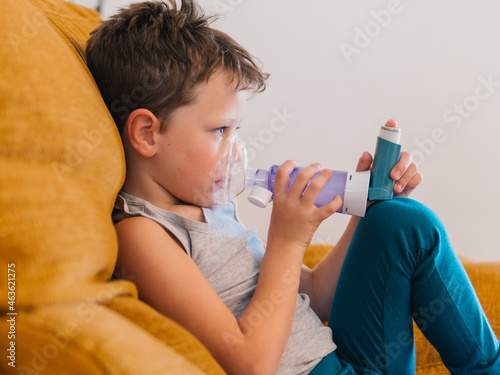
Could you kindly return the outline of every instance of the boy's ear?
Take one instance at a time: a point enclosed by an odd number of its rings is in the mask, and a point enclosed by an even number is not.
[[[157,139],[156,135],[160,132],[160,121],[152,112],[143,108],[132,111],[128,117],[126,125],[126,130],[128,134],[128,138],[131,146],[141,155],[145,157],[150,157],[155,155],[157,150]]]

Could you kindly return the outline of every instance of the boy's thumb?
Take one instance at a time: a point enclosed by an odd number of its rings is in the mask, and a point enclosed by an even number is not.
[[[372,163],[372,157],[370,153],[366,152],[364,152],[362,156],[360,158],[357,165],[356,172],[360,172],[368,170],[370,170]]]

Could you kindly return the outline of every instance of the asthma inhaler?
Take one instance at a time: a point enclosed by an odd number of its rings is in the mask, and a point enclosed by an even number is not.
[[[332,171],[332,175],[318,195],[315,204],[318,208],[330,202],[338,195],[342,198],[343,204],[337,212],[344,214],[354,215],[363,217],[366,211],[367,201],[387,200],[392,198],[395,181],[390,178],[390,172],[399,160],[401,150],[400,139],[401,129],[382,126],[377,141],[372,171],[357,172],[341,171]],[[273,165],[269,170],[247,168],[247,156],[244,143],[235,132],[226,139],[222,146],[214,177],[214,204],[228,204],[245,189],[252,189],[247,200],[260,207],[265,207],[272,201],[276,173],[279,166]],[[290,174],[290,183],[292,183],[301,168],[297,168]]]
[[[226,139],[221,147],[217,164],[214,172],[213,191],[213,200],[215,205],[221,205],[228,204],[245,189],[253,189],[248,197],[249,201],[260,207],[264,207],[271,202],[273,195],[275,178],[278,166],[274,164],[269,170],[247,168],[247,155],[244,143],[235,132]],[[360,172],[354,172],[332,171],[332,176],[320,192],[315,202],[316,206],[320,207],[332,201],[336,195],[341,196],[343,204],[338,211],[340,213],[360,216],[364,216],[366,208],[370,175],[370,171]],[[296,168],[289,176],[292,183],[297,174],[302,168]]]
[[[332,171],[332,175],[325,185],[319,193],[315,202],[315,206],[320,207],[329,203],[338,195],[342,198],[342,205],[337,212],[339,213],[360,216],[364,216],[366,209],[367,197],[370,178],[370,171],[360,172]],[[279,166],[273,165],[269,170],[257,169],[248,169],[246,174],[245,185],[246,189],[252,189],[247,199],[252,203],[260,207],[265,207],[272,199],[274,191],[274,185],[276,173]],[[290,175],[290,184],[293,182],[298,172],[303,168],[295,168]],[[320,175],[318,173],[313,179]]]
[[[382,126],[377,140],[370,182],[370,186],[368,196],[368,201],[388,200],[393,198],[393,194],[395,181],[390,176],[390,172],[399,160],[401,151],[400,139],[401,135],[401,129],[397,128]]]

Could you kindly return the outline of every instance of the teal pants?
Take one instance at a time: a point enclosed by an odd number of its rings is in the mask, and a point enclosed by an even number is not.
[[[396,198],[390,201],[377,202],[368,209],[365,217],[359,221],[342,268],[329,320],[337,350],[325,359],[313,370],[312,374],[377,374],[396,375],[415,374],[415,361],[412,319],[439,353],[445,365],[453,375],[500,374],[500,349],[499,342],[490,326],[467,276],[449,241],[446,231],[438,217],[424,205],[407,198]]]

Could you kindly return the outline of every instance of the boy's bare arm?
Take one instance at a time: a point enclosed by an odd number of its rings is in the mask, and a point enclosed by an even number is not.
[[[197,337],[208,349],[229,374],[259,374],[276,372],[283,351],[287,341],[292,321],[298,288],[298,275],[300,271],[300,261],[303,254],[288,247],[285,255],[278,243],[270,243],[263,261],[258,286],[254,296],[239,321],[224,304],[203,276],[197,267],[176,241],[171,238],[158,224],[148,219],[139,217],[124,220],[116,225],[119,243],[118,267],[133,277],[138,289],[140,298],[157,310],[182,325]],[[272,312],[263,322],[256,325],[252,318],[262,305],[271,302],[273,306]]]
[[[309,181],[318,171],[309,168],[309,174],[303,173],[291,193],[277,193],[267,248],[262,261],[261,270],[254,295],[238,321],[227,308],[180,245],[155,222],[142,217],[126,219],[116,225],[119,243],[118,267],[130,275],[134,275],[140,298],[193,333],[208,349],[228,374],[268,374],[276,372],[289,335],[293,319],[299,284],[302,259],[313,231],[322,219],[336,211],[341,201],[334,202],[331,207],[317,211],[313,204],[314,200],[313,191],[318,190],[320,181],[326,182],[326,177],[318,178],[311,185],[311,193],[307,194],[305,202],[301,200],[301,193]],[[262,306],[270,303],[274,306],[258,324],[252,319]]]

